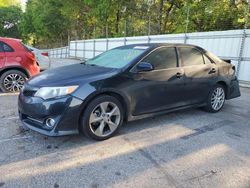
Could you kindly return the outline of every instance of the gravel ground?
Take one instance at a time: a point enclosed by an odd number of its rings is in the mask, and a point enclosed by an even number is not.
[[[106,141],[98,142],[90,140],[81,135],[58,137],[47,137],[31,131],[24,131],[19,127],[20,123],[17,116],[17,94],[0,94],[0,187],[89,187],[93,188],[104,187],[188,187],[239,187],[250,188],[250,89],[241,88],[242,97],[227,101],[222,111],[215,114],[211,114],[198,109],[180,111],[153,118],[127,123],[123,126],[118,135]]]

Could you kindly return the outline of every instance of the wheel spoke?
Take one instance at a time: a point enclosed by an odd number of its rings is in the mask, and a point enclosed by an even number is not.
[[[17,92],[21,90],[25,81],[25,78],[20,75],[16,74],[11,74],[7,75],[4,79],[4,86],[6,89],[7,90],[11,92]]]
[[[99,137],[105,137],[111,135],[118,127],[120,123],[121,119],[121,113],[119,108],[115,103],[111,102],[103,102],[99,104],[98,104],[91,113],[89,117],[89,123],[90,129],[92,132],[94,134]]]
[[[119,126],[117,125],[111,121],[109,121],[108,124],[108,126],[111,132],[114,132],[112,131],[117,130],[115,129]]]
[[[109,102],[104,102],[100,104],[100,106],[102,113],[106,113],[107,112],[107,108],[109,104]]]
[[[90,119],[89,122],[90,123],[100,122],[102,119],[101,117],[96,116],[96,114],[95,113],[91,113]]]
[[[120,115],[120,114],[119,110],[117,106],[115,106],[109,114],[110,114],[110,116]]]
[[[213,93],[211,97],[211,104],[213,109],[215,110],[219,110],[223,105],[225,98],[225,94],[223,89],[221,88],[216,88]]]
[[[95,134],[98,136],[103,136],[103,132],[105,125],[104,121],[101,121],[100,125],[98,127],[95,131]]]

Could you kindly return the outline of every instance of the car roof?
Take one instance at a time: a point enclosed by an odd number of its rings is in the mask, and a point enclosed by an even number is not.
[[[0,40],[3,41],[21,41],[21,39],[12,38],[4,37],[0,37]]]
[[[198,47],[198,46],[190,44],[178,43],[137,43],[139,44],[135,44],[125,45],[128,46],[132,46],[130,47],[137,46],[145,46],[154,47],[169,46],[184,46],[191,47],[189,46],[194,47]]]
[[[141,47],[150,47],[148,48],[152,49],[165,46],[166,47],[171,47],[169,46],[174,47],[172,46],[177,47],[192,47],[197,48],[202,51],[206,51],[204,49],[198,46],[190,44],[178,43],[139,43],[137,44],[131,44],[123,46],[122,46],[119,48],[125,47],[123,48],[130,47],[138,47],[136,46]]]

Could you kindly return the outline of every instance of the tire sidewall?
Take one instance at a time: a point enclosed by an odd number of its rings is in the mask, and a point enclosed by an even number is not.
[[[3,82],[4,82],[5,77],[11,74],[17,74],[21,76],[22,76],[26,81],[27,77],[23,72],[16,70],[11,70],[4,72],[0,77],[0,90],[1,88],[2,92],[11,93],[15,93],[13,92],[12,92],[6,89]]]
[[[123,123],[124,115],[124,110],[121,103],[120,103],[118,99],[112,96],[106,95],[102,95],[92,100],[86,107],[82,114],[82,120],[81,118],[80,128],[84,135],[86,135],[86,136],[99,141],[107,139],[111,137],[116,134]],[[91,130],[89,126],[89,118],[92,112],[96,106],[103,102],[111,102],[116,104],[119,109],[121,114],[120,121],[120,122],[116,130],[111,134],[107,136],[103,137],[96,136]]]

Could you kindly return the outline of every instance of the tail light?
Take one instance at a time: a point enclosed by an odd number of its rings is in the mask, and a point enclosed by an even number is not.
[[[48,52],[42,52],[41,54],[44,56],[49,56]]]

